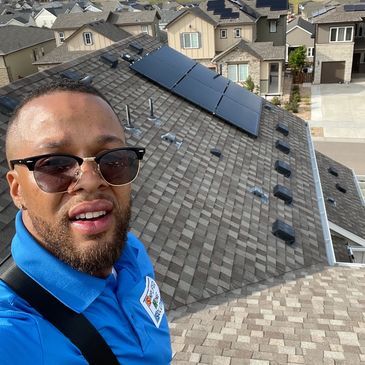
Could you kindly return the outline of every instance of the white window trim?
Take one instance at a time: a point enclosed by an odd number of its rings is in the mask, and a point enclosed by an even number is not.
[[[148,25],[141,25],[141,32],[144,34],[149,34],[149,29]]]
[[[229,79],[232,80],[234,82],[245,82],[247,79],[249,75],[249,64],[247,63],[236,63],[234,64],[228,64],[227,67],[227,78],[228,76],[228,67],[231,66],[235,66],[236,70],[236,80]],[[247,67],[247,78],[244,80],[240,80],[239,77],[240,72],[239,71],[239,66],[241,65],[246,65]]]
[[[332,43],[336,43],[353,42],[354,31],[354,27],[352,26],[341,26],[337,27],[330,27],[329,36],[329,42]],[[343,28],[345,29],[344,34],[344,40],[338,40],[339,29],[341,28]],[[351,40],[346,40],[346,35],[348,27],[349,28],[351,28]],[[331,38],[332,30],[335,29],[336,29],[336,40],[332,41]]]
[[[269,32],[272,33],[277,33],[277,21],[275,20],[270,20],[269,25]]]
[[[199,33],[197,32],[185,32],[183,33],[182,34],[183,48],[186,49],[198,49],[200,48],[199,41]],[[192,39],[192,35],[196,35],[197,37],[197,46],[192,46],[193,42],[191,41]],[[189,36],[191,46],[187,46],[185,42],[185,36]]]
[[[227,29],[220,29],[220,39],[227,39]]]
[[[234,37],[237,38],[241,38],[241,28],[234,28]],[[238,30],[238,34],[237,32]]]
[[[90,32],[84,32],[83,35],[84,44],[87,45],[93,45],[93,40],[92,33]],[[89,40],[87,40],[87,35],[89,35]]]
[[[61,43],[63,43],[65,40],[65,36],[64,32],[58,32],[59,38]]]
[[[314,55],[314,47],[308,47],[307,50],[307,57],[313,57]]]

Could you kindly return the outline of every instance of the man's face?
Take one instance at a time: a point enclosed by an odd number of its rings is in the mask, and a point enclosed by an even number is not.
[[[37,241],[57,257],[79,270],[103,277],[108,274],[112,265],[120,255],[124,243],[130,216],[130,201],[131,189],[130,184],[122,187],[114,187],[107,184],[97,171],[95,162],[83,162],[81,167],[82,175],[75,187],[64,193],[46,193],[39,188],[31,172],[25,165],[16,165],[14,169],[7,174],[11,194],[16,205],[23,207],[22,216],[24,224]],[[117,117],[108,104],[97,96],[78,92],[58,91],[31,100],[23,107],[18,116],[19,125],[16,142],[12,144],[8,159],[18,159],[50,153],[64,153],[84,157],[90,157],[109,149],[125,146],[125,136]],[[102,216],[85,219],[84,213],[100,214]]]

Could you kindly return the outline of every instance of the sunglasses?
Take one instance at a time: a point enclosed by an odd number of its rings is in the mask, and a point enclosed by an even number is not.
[[[145,153],[145,149],[136,147],[126,147],[107,150],[100,153],[93,157],[82,157],[66,154],[48,154],[10,161],[10,166],[13,170],[15,165],[25,165],[33,174],[36,182],[40,189],[48,193],[59,193],[68,191],[71,185],[77,183],[81,175],[81,165],[86,161],[94,161],[97,165],[99,174],[109,185],[116,186],[121,186],[126,185],[134,181],[138,174],[140,163]]]

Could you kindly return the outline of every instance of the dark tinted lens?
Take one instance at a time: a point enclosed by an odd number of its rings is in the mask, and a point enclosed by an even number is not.
[[[78,163],[74,158],[66,156],[51,156],[49,157],[43,158],[37,161],[35,165],[34,172],[34,176],[36,181],[38,185],[43,191],[51,193],[67,191],[69,185],[77,179],[75,175],[78,168]]]
[[[116,150],[108,153],[101,157],[100,162],[99,160],[100,171],[104,178],[109,184],[116,185],[121,185],[129,183],[134,180],[138,172],[139,166],[139,161],[136,152],[129,150]]]

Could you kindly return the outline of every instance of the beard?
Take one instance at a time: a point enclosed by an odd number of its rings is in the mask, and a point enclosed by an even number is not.
[[[114,215],[116,223],[111,239],[107,239],[104,233],[88,236],[89,240],[97,241],[80,248],[70,233],[70,222],[67,216],[54,224],[51,224],[36,216],[28,213],[33,226],[39,237],[42,237],[41,245],[57,258],[77,270],[91,275],[98,276],[113,266],[120,256],[123,250],[127,237],[127,233],[129,229],[129,223],[131,215],[131,205],[130,200],[128,204],[123,210],[118,209]]]

